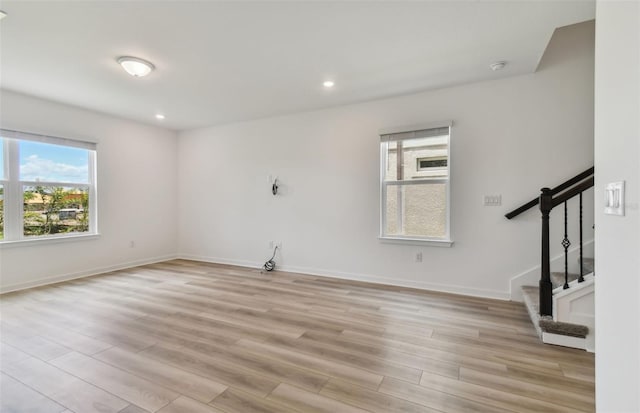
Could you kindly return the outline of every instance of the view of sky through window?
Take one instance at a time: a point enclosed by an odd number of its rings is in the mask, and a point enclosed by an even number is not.
[[[88,155],[88,151],[84,149],[27,141],[20,141],[20,179],[23,181],[45,181],[54,182],[85,183],[89,181],[89,175],[88,166],[89,162]]]

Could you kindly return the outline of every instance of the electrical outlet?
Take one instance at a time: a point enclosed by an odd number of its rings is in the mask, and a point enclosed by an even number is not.
[[[415,258],[415,262],[422,262],[423,258],[423,256],[422,252],[417,252]]]
[[[275,245],[273,240],[270,240],[268,243],[268,249],[272,249],[271,250],[274,248],[274,244]]]
[[[275,245],[277,246],[279,250],[282,250],[282,243],[281,241],[277,241]]]

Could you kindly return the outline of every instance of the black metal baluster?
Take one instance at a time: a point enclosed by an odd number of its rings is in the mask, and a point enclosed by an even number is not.
[[[580,253],[579,261],[580,271],[579,275],[578,282],[583,282],[584,280],[583,273],[584,275],[583,266],[583,195],[582,191],[579,195],[579,233],[580,241],[579,239],[580,244],[579,255]]]
[[[567,213],[567,203],[565,200],[564,205],[564,238],[562,241],[562,245],[564,248],[564,257],[565,281],[563,289],[569,289],[568,278],[568,249],[571,244],[568,238]]]

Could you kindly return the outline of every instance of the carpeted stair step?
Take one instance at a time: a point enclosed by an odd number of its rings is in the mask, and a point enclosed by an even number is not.
[[[560,287],[564,286],[565,280],[565,276],[564,272],[552,272],[551,274],[551,278],[552,284],[554,289]],[[569,273],[568,276],[568,283],[570,283],[575,280],[579,278],[578,274]]]
[[[558,322],[544,318],[539,319],[539,325],[543,332],[569,336],[573,337],[584,338],[588,335],[589,329],[587,326],[562,322]]]
[[[551,272],[551,278],[552,284],[554,289],[560,287],[564,286],[565,281],[564,276],[564,272]],[[594,269],[594,258],[583,258],[583,275],[586,275],[592,273]],[[569,273],[567,282],[570,283],[578,278],[578,274]]]
[[[534,286],[523,286],[522,288],[524,300],[527,310],[539,336],[542,338],[542,333],[545,332],[555,334],[581,338],[585,338],[589,331],[587,326],[554,321],[550,316],[540,316],[539,311],[539,288]]]
[[[583,275],[585,275],[594,272],[595,264],[594,259],[592,258],[583,258]]]
[[[539,337],[542,338],[542,331],[539,325],[539,287],[531,286],[523,286],[522,289],[524,302],[530,317]]]

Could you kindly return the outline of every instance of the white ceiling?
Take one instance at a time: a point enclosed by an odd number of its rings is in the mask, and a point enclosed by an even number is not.
[[[357,2],[350,1],[316,2],[119,1],[6,1],[0,7],[9,15],[0,22],[0,87],[173,129],[186,129],[314,109],[494,78],[533,72],[555,28],[595,18],[595,1],[488,1],[484,0],[404,2],[396,1]],[[116,62],[117,56],[133,55],[153,62],[157,69],[145,78],[132,78]],[[504,59],[510,63],[501,73],[487,69],[491,62]],[[322,82],[330,78],[337,83],[333,90],[323,90]],[[164,121],[154,120],[157,112],[167,115]]]

